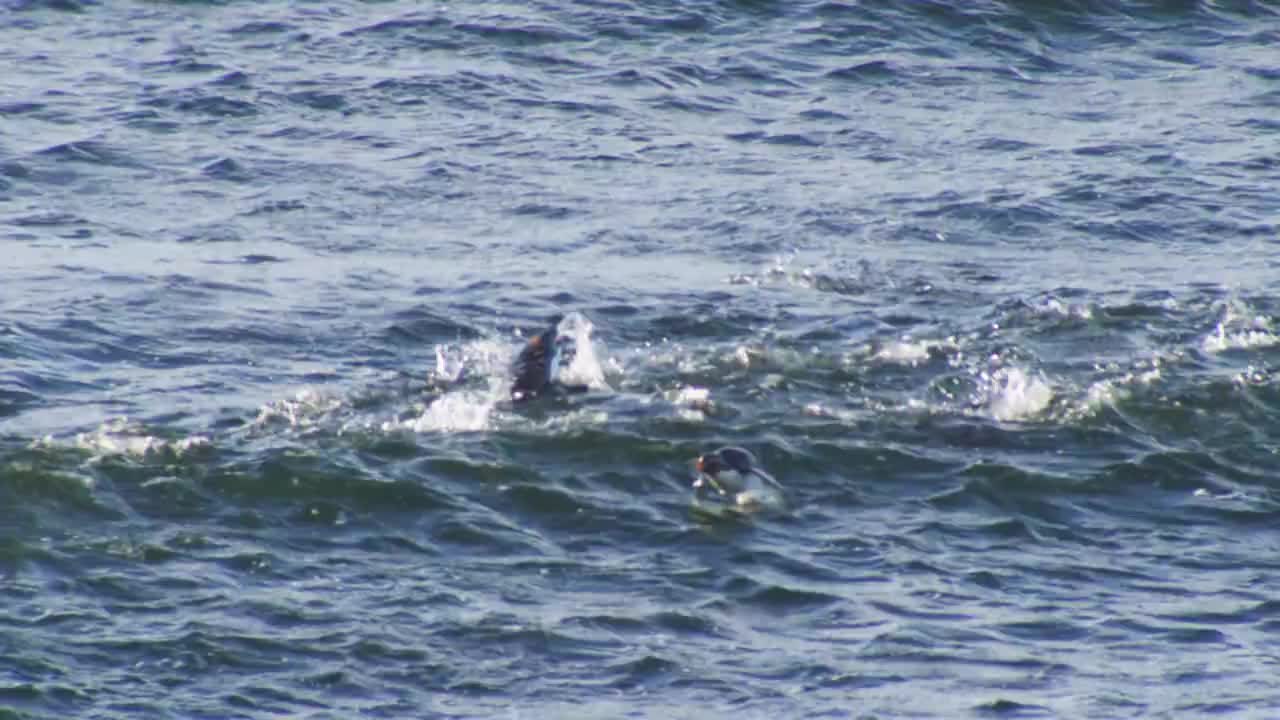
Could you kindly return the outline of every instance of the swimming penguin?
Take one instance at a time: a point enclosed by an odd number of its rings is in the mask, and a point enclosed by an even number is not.
[[[698,476],[693,485],[697,498],[701,499],[710,494],[719,502],[742,509],[758,509],[762,507],[780,507],[786,503],[782,487],[773,477],[759,466],[750,451],[737,447],[726,447],[699,457],[696,462]]]
[[[589,388],[585,386],[561,384],[558,377],[567,352],[572,349],[573,338],[559,333],[560,316],[552,319],[549,328],[529,340],[516,359],[513,366],[514,379],[510,394],[513,402],[523,402],[558,390],[570,392],[586,392]]]

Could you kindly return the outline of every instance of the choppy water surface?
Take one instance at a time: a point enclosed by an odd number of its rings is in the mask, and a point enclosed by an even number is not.
[[[0,11],[0,717],[1273,717],[1280,712],[1280,379],[1280,261],[1280,15],[1266,2],[995,2],[159,3],[6,0]],[[715,517],[692,509],[693,458],[727,443],[748,447],[787,489],[786,509],[743,517]],[[569,313],[580,350],[567,371],[592,391],[515,407],[505,400],[514,352],[555,313]]]

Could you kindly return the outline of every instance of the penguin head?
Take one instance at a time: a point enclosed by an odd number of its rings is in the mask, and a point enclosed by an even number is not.
[[[700,476],[694,484],[695,489],[709,486],[722,495],[738,493],[747,487],[748,477],[757,472],[754,456],[747,450],[736,447],[727,447],[701,456],[696,460],[696,468]]]

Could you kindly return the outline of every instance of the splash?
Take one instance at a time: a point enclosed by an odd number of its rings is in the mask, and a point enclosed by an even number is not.
[[[439,383],[456,383],[463,379],[466,364],[466,355],[464,349],[458,346],[437,344],[435,350],[436,366],[432,378]]]
[[[436,386],[448,388],[431,402],[418,416],[406,420],[383,423],[383,430],[388,432],[403,429],[418,433],[443,432],[475,432],[491,429],[495,408],[509,393],[510,379],[507,372],[516,351],[507,344],[494,339],[480,339],[460,345],[436,345],[435,350],[436,366],[430,377]],[[484,387],[473,387],[473,380],[484,382]]]
[[[418,433],[441,432],[477,432],[493,429],[503,403],[509,398],[511,385],[510,367],[520,347],[494,339],[483,339],[459,345],[437,345],[434,350],[436,364],[430,378],[442,392],[415,418],[384,423],[382,427],[387,431],[406,429]],[[581,313],[571,312],[564,317],[557,327],[558,334],[572,339],[573,353],[567,365],[560,369],[557,380],[567,385],[583,385],[595,390],[609,390],[604,363],[600,359],[605,353],[603,347],[592,340],[593,323]]]
[[[494,339],[480,339],[459,345],[451,344],[437,344],[434,350],[436,365],[429,378],[437,385],[455,385],[473,378],[483,378],[490,379],[505,376],[516,352],[507,344]]]
[[[988,407],[995,420],[1006,421],[1020,420],[1036,415],[1047,408],[1053,397],[1052,389],[1041,378],[1029,377],[1025,371],[1015,367],[1000,368],[991,375]]]
[[[491,393],[468,391],[458,391],[444,394],[428,406],[419,417],[404,421],[398,424],[390,423],[384,424],[384,430],[390,431],[402,427],[418,433],[435,432],[474,432],[489,429],[492,416],[497,404],[497,398]]]
[[[603,345],[598,346],[591,336],[595,325],[580,312],[570,312],[562,319],[557,328],[558,333],[573,340],[575,351],[569,365],[560,370],[558,381],[567,385],[584,385],[594,390],[612,390],[606,379],[605,366],[599,358],[608,354]]]

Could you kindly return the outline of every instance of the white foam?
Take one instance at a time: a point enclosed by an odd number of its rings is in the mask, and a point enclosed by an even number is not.
[[[1113,380],[1102,380],[1091,384],[1086,392],[1084,406],[1087,411],[1095,411],[1105,406],[1113,405],[1127,395],[1127,391],[1117,386],[1117,382]]]
[[[593,408],[581,408],[566,412],[553,414],[536,426],[541,430],[556,433],[563,433],[594,426],[598,427],[607,425],[610,421],[610,414],[606,411]]]
[[[730,355],[722,356],[724,362],[732,362],[750,369],[761,369],[765,368],[787,370],[801,370],[812,366],[820,352],[818,348],[800,349],[776,345],[754,344],[737,346]]]
[[[785,378],[783,374],[779,373],[767,373],[761,380],[759,384],[762,388],[769,390],[779,389],[785,385]]]
[[[1272,346],[1280,343],[1280,336],[1276,335],[1271,319],[1262,315],[1254,315],[1250,308],[1241,301],[1231,301],[1224,306],[1221,318],[1214,330],[1202,340],[1201,346],[1206,352],[1214,354],[1229,350]]]
[[[799,253],[793,249],[789,254],[775,256],[755,273],[741,273],[730,275],[727,280],[731,284],[759,287],[767,285],[784,284],[799,288],[814,289],[821,289],[823,285],[829,284],[833,281],[820,270],[810,266],[798,267]]]
[[[402,427],[418,433],[433,432],[474,432],[489,429],[496,402],[493,393],[473,391],[459,391],[444,394],[428,405],[420,416],[400,423],[384,423],[384,430],[390,431]]]
[[[703,409],[707,408],[711,405],[709,388],[694,386],[684,386],[676,390],[665,393],[665,397],[674,404]]]
[[[273,401],[261,407],[257,417],[251,425],[258,428],[275,422],[283,422],[294,428],[314,426],[326,417],[344,406],[342,398],[321,390],[312,388],[305,388],[298,391],[293,398]]]
[[[991,375],[988,408],[994,418],[1001,421],[1010,421],[1023,419],[1036,415],[1047,408],[1053,397],[1053,391],[1045,381],[1038,377],[1029,377],[1025,371],[1016,367],[1000,368]]]
[[[1269,382],[1271,375],[1267,369],[1263,368],[1258,368],[1250,363],[1245,369],[1233,376],[1233,382],[1241,386],[1254,385],[1261,385]]]
[[[1050,314],[1084,320],[1093,318],[1093,309],[1086,305],[1065,302],[1055,297],[1049,297],[1037,306],[1037,310],[1044,314]]]
[[[756,274],[744,273],[732,275],[727,280],[732,284],[747,284],[758,287],[767,282],[779,280],[790,280],[795,275],[789,269],[796,259],[797,255],[794,251],[788,256],[776,256]]]
[[[853,423],[857,421],[859,416],[856,412],[845,409],[833,408],[816,402],[807,404],[802,408],[801,413],[807,416],[823,418],[830,418],[843,423]]]
[[[111,455],[124,455],[141,458],[162,455],[168,457],[180,457],[189,453],[209,448],[212,444],[207,436],[197,435],[175,440],[162,438],[152,435],[140,424],[123,417],[106,422],[94,431],[76,435],[71,444],[100,456]],[[54,443],[49,437],[45,442]]]
[[[884,362],[895,363],[916,366],[930,358],[930,349],[934,347],[942,347],[944,343],[925,341],[912,341],[905,338],[882,345],[874,354],[872,358]]]
[[[677,389],[665,391],[662,397],[674,406],[676,416],[687,422],[699,423],[705,421],[706,415],[713,407],[708,388],[696,386],[683,386]]]
[[[1150,385],[1160,380],[1162,376],[1159,357],[1152,359],[1150,369],[1140,371],[1136,370],[1116,377],[1098,381],[1091,384],[1087,391],[1084,403],[1087,410],[1096,410],[1105,405],[1110,405],[1129,395],[1128,386],[1137,385]]]
[[[1243,330],[1229,333],[1223,323],[1219,323],[1214,332],[1204,338],[1202,342],[1202,348],[1207,352],[1214,354],[1233,349],[1245,349],[1272,346],[1280,343],[1280,337],[1269,330]]]

